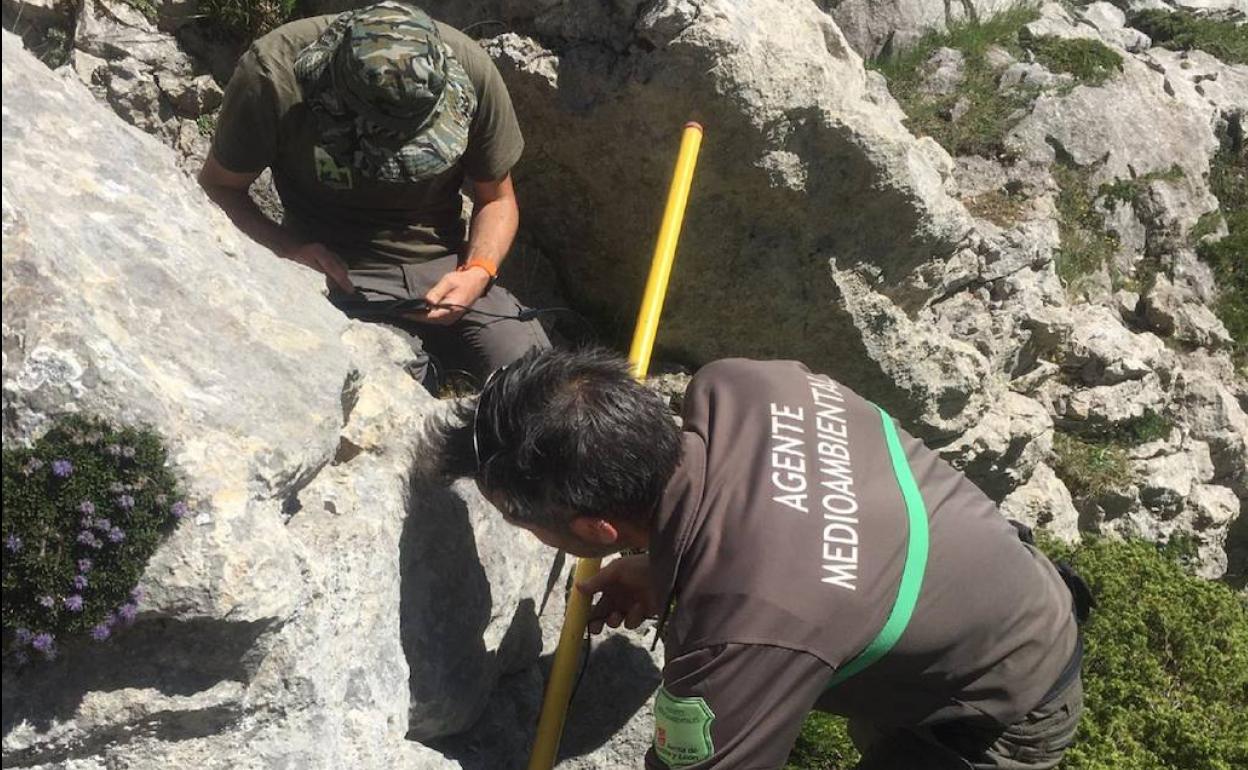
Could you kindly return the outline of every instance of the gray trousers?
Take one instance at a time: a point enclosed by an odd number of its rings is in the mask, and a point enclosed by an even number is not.
[[[1077,676],[1069,685],[1017,722],[1004,729],[955,722],[924,729],[879,731],[866,724],[851,721],[848,732],[864,756],[855,770],[1048,770],[1056,767],[1073,741],[1082,711],[1083,693],[1081,679]]]
[[[366,320],[391,326],[403,334],[418,356],[410,374],[434,391],[450,372],[461,371],[471,375],[479,386],[494,369],[512,362],[529,350],[550,348],[550,342],[540,323],[536,320],[520,321],[510,318],[494,318],[489,315],[514,316],[524,308],[512,294],[496,284],[455,324],[448,326],[425,324],[400,316],[389,318],[370,316]],[[349,269],[349,275],[356,288],[371,299],[421,299],[445,274],[454,270],[459,259],[452,255],[424,263]],[[436,360],[440,370],[435,378],[429,364],[431,354]],[[340,296],[331,291],[331,303]]]

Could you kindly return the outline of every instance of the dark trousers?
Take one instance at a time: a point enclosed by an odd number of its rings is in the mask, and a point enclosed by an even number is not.
[[[929,728],[879,731],[867,724],[851,721],[848,731],[864,757],[855,770],[1048,770],[1056,767],[1073,741],[1082,711],[1083,692],[1081,680],[1077,675],[1069,684],[1020,720],[1004,729],[954,722]]]
[[[540,323],[536,320],[520,321],[513,318],[495,318],[490,315],[514,316],[524,308],[512,294],[496,284],[456,324],[445,326],[421,323],[404,317],[382,318],[371,316],[363,320],[386,324],[402,333],[417,354],[416,363],[411,369],[412,376],[434,391],[438,386],[438,379],[445,380],[448,373],[459,371],[469,374],[479,386],[494,369],[512,362],[529,350],[550,348],[550,342]],[[349,269],[350,278],[357,289],[372,299],[421,299],[446,273],[454,271],[459,259],[453,255],[424,263]],[[439,371],[436,378],[430,370],[430,355],[437,361]],[[335,294],[331,291],[330,300],[334,302]]]

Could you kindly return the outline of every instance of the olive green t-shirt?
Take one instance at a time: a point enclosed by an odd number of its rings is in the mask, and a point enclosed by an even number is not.
[[[439,33],[470,78],[479,102],[471,124],[467,148],[459,162],[441,174],[415,183],[390,183],[369,179],[358,173],[321,179],[315,162],[318,135],[314,116],[306,104],[292,65],[299,52],[321,34],[335,16],[325,15],[287,23],[256,41],[240,60],[227,87],[213,142],[213,155],[225,169],[239,173],[258,172],[270,166],[286,212],[286,224],[311,241],[323,242],[355,268],[400,263],[422,262],[461,251],[465,233],[460,192],[465,176],[482,182],[503,179],[521,156],[523,140],[511,101],[499,73],[486,53],[465,34],[438,22]]]

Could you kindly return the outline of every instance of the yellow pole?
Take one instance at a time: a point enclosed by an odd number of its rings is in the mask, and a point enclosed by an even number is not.
[[[639,312],[629,356],[634,376],[640,379],[646,375],[664,301],[702,136],[702,126],[691,121],[685,127],[647,284]],[[589,599],[574,587],[568,596],[565,618],[546,690],[528,770],[551,770],[554,765],[569,703],[580,643],[588,623]],[[578,584],[592,578],[599,571],[601,559],[578,559],[574,580]]]

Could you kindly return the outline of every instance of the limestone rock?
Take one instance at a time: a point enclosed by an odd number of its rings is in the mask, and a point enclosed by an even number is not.
[[[1074,309],[1071,319],[1071,333],[1065,349],[1064,368],[1077,374],[1083,382],[1093,385],[1106,384],[1111,385],[1140,378],[1153,371],[1164,354],[1164,344],[1154,335],[1133,333],[1124,327],[1113,311],[1100,306],[1082,306]]]
[[[216,110],[222,103],[224,94],[221,88],[210,75],[201,75],[194,77],[182,77],[158,74],[156,76],[156,82],[160,90],[170,101],[179,115],[186,118],[195,118]]]
[[[1166,396],[1156,375],[1151,374],[1141,379],[1124,381],[1111,385],[1098,386],[1072,391],[1066,401],[1061,417],[1064,426],[1077,431],[1096,431],[1124,426],[1143,417],[1149,412],[1160,414],[1164,408]]]
[[[994,402],[974,426],[940,450],[941,455],[966,474],[991,497],[999,501],[1029,479],[1042,459],[1051,452],[1053,422],[1045,408],[1034,400],[1014,392],[1006,392]]]
[[[74,38],[75,47],[105,59],[133,58],[150,67],[169,72],[189,73],[193,67],[192,61],[177,45],[173,38],[160,32],[146,16],[132,5],[121,0],[83,0],[77,16],[77,26]]]
[[[1225,327],[1208,306],[1202,302],[1190,292],[1175,286],[1166,276],[1158,276],[1153,286],[1141,303],[1142,317],[1147,326],[1163,336],[1171,336],[1184,344],[1212,348],[1227,347],[1233,342]]]
[[[965,77],[965,59],[960,51],[950,48],[938,48],[922,68],[924,78],[920,86],[920,92],[931,95],[945,95],[953,93]]]
[[[1210,458],[1208,446],[1202,442],[1190,442],[1182,452],[1146,460],[1135,465],[1135,471],[1140,483],[1140,500],[1145,507],[1164,516],[1174,515],[1181,511],[1191,495],[1195,485],[1209,481],[1213,475],[1213,466]]]
[[[1148,36],[1139,31],[1126,26],[1126,15],[1120,8],[1108,2],[1101,1],[1090,4],[1079,11],[1083,20],[1095,27],[1106,43],[1133,52],[1148,50],[1152,42]]]
[[[1003,516],[1045,531],[1066,543],[1077,543],[1081,538],[1079,530],[1079,515],[1068,490],[1048,465],[1041,464],[1036,466],[1030,478],[1001,501],[1000,510]]]
[[[423,735],[471,724],[501,674],[531,664],[541,647],[538,612],[552,554],[532,540],[520,542],[472,489],[430,491],[413,461],[429,451],[424,425],[439,408],[402,369],[411,349],[386,328],[348,321],[323,300],[321,278],[245,240],[177,168],[171,151],[107,112],[80,83],[53,75],[4,34],[3,211],[3,431],[6,444],[33,441],[57,414],[89,411],[123,423],[147,423],[163,436],[188,490],[194,512],[157,551],[142,578],[145,594],[138,623],[105,645],[70,646],[55,663],[4,672],[4,763],[29,767],[380,768],[454,768],[459,765],[407,738],[410,716],[441,710],[443,716],[418,722]]]

